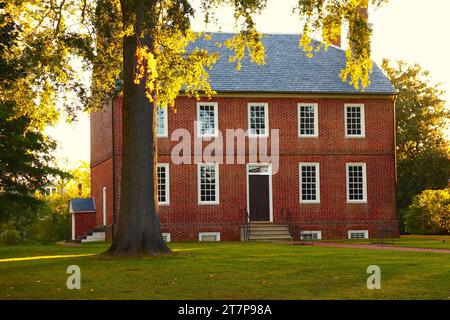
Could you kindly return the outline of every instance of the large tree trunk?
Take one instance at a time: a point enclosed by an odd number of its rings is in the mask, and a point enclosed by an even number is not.
[[[136,55],[136,50],[138,43],[147,46],[150,50],[154,49],[154,40],[150,34],[138,40],[136,35],[124,37],[123,48],[123,122],[122,171],[120,199],[120,207],[116,234],[108,253],[115,255],[149,255],[170,252],[162,238],[159,219],[157,214],[158,208],[156,186],[157,181],[156,174],[157,155],[156,134],[156,118],[155,105],[148,100],[145,94],[145,78],[138,84],[134,84],[135,70],[137,62]],[[122,5],[122,11],[125,27],[129,21],[134,21],[136,33],[140,33],[143,17],[143,12],[154,12],[155,1],[149,0],[123,0]],[[134,14],[137,19],[131,19]]]

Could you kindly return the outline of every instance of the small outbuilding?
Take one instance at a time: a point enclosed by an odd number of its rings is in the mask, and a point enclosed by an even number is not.
[[[69,212],[72,216],[72,240],[76,240],[80,238],[96,226],[96,208],[94,198],[75,198],[70,200],[69,207]]]

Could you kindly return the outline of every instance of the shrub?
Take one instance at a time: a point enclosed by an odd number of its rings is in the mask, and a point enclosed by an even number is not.
[[[421,234],[446,234],[450,233],[450,188],[440,190],[426,190],[413,198],[413,202],[407,209],[403,211],[403,215],[405,223],[405,228],[408,233]]]
[[[7,229],[0,234],[0,241],[5,244],[8,245],[16,245],[20,243],[21,241],[21,237],[18,231],[17,231],[13,229]]]
[[[57,210],[53,207],[54,203],[46,203],[38,210],[37,219],[27,228],[27,240],[33,242],[45,244],[65,240],[69,240],[71,236],[71,227],[70,214],[68,213],[68,209],[64,208],[61,211]]]

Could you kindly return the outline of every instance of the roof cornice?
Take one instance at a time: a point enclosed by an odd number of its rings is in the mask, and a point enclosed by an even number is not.
[[[216,97],[257,98],[307,98],[311,99],[326,98],[357,99],[365,99],[369,98],[374,99],[390,99],[394,100],[397,94],[375,93],[358,94],[350,93],[305,93],[271,92],[218,92],[210,98],[213,99]],[[179,96],[187,97],[187,94],[180,92]],[[201,95],[202,98],[207,98],[207,95]]]

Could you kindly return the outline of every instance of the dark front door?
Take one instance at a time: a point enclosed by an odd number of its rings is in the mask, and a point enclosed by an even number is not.
[[[249,212],[251,221],[270,221],[270,210],[269,177],[268,175],[249,175]]]

